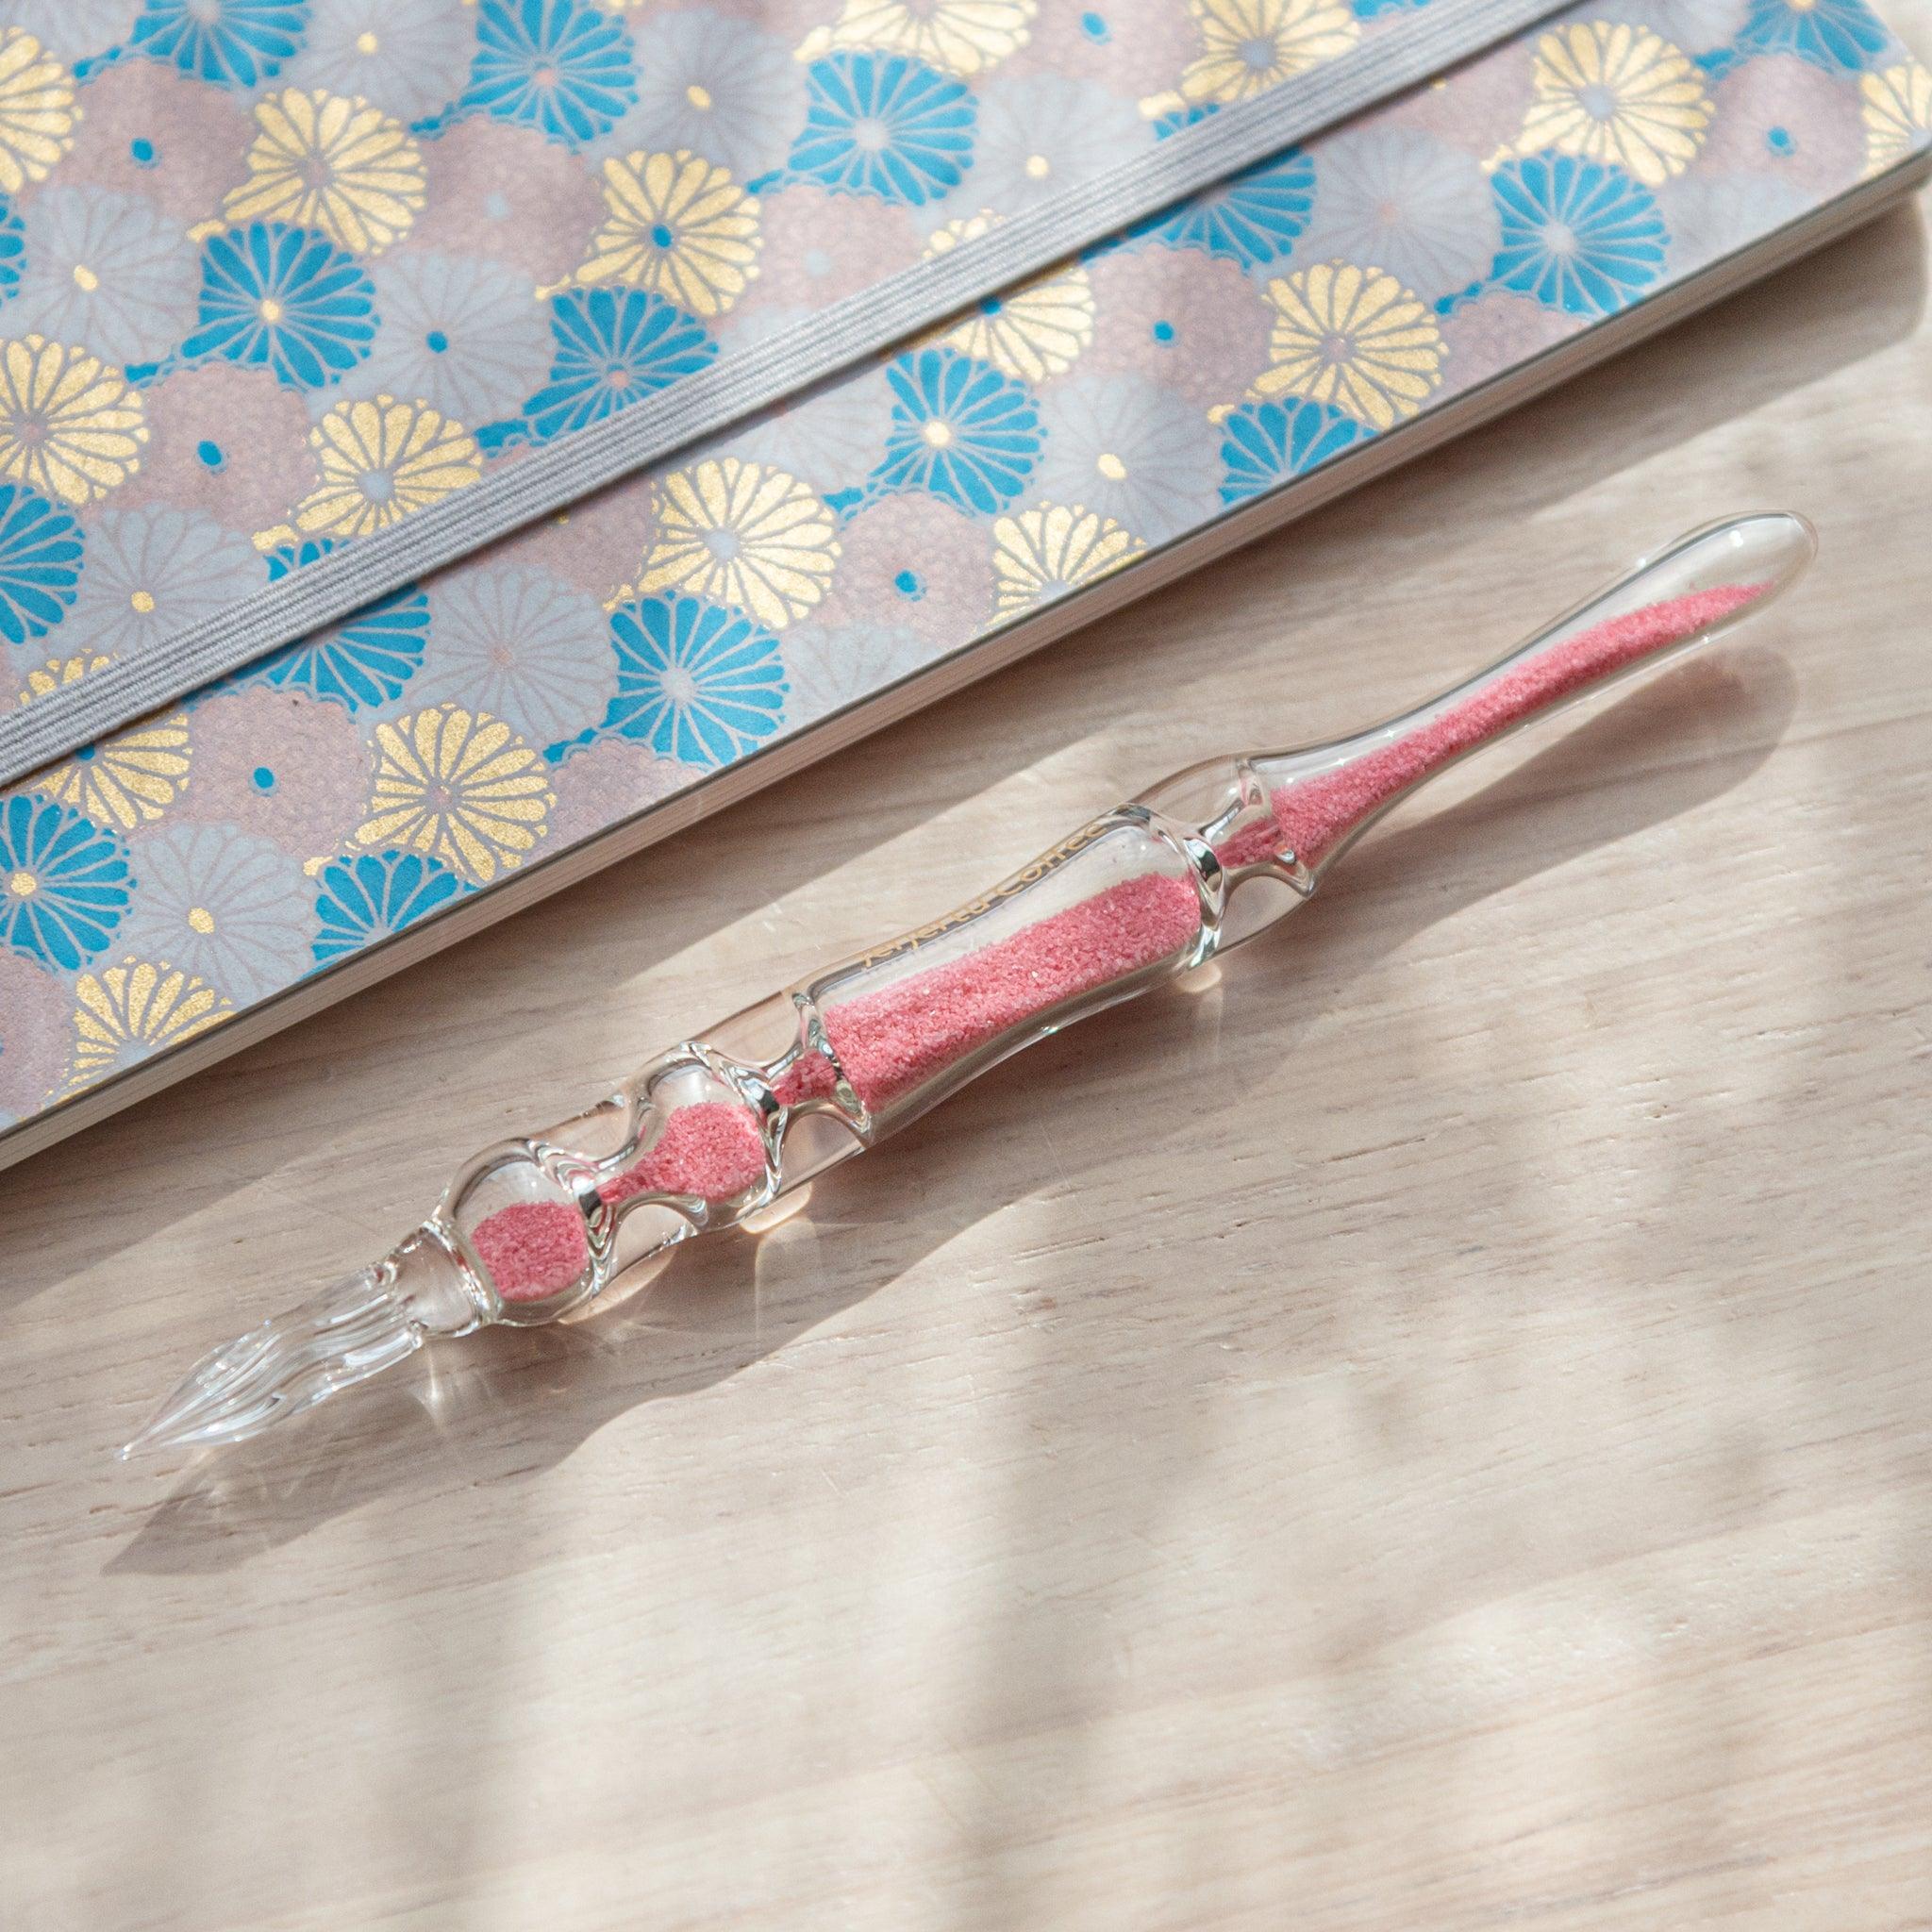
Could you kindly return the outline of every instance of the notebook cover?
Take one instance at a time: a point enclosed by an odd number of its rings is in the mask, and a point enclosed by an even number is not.
[[[1925,159],[1932,81],[1860,0],[1609,0],[1582,7],[1108,239],[900,346],[247,666],[0,796],[0,1161],[68,1103],[148,1088],[162,1056],[217,1045],[456,913],[682,801],[910,678],[1152,578],[1230,520],[1358,468],[1376,442],[1689,288]],[[0,631],[19,702],[29,706],[661,386],[927,255],[967,245],[1049,194],[1384,32],[1416,10],[1376,0],[748,0],[727,8],[600,10],[575,0],[11,1],[0,46]]]

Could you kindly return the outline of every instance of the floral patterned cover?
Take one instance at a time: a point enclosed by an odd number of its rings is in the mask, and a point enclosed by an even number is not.
[[[696,781],[705,774],[1291,480],[1903,161],[1926,144],[1932,83],[1861,0],[1592,0],[1541,30],[1126,233],[915,344],[286,648],[0,798],[0,1125],[25,1119]],[[175,630],[818,308],[1401,23],[1416,0],[744,0],[632,7],[571,0],[8,0],[0,9],[0,690],[28,703]]]

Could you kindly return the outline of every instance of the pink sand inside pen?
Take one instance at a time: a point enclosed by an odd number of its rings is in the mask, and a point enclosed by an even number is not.
[[[855,1092],[875,1111],[1032,1017],[1183,950],[1200,931],[1200,906],[1191,880],[1148,873],[1121,882],[974,952],[825,1009],[824,1030]],[[1316,863],[1355,826],[1430,772],[1585,685],[1679,641],[1757,598],[1768,585],[1720,587],[1637,610],[1581,631],[1389,745],[1338,771],[1283,786],[1270,796],[1271,818],[1223,841],[1216,854],[1229,867],[1257,862],[1286,847]],[[650,1191],[728,1201],[751,1188],[764,1173],[764,1148],[756,1114],[733,1101],[711,1101],[678,1108],[648,1153],[598,1190],[608,1204]],[[576,1281],[589,1256],[581,1215],[563,1203],[527,1203],[500,1209],[474,1230],[474,1242],[506,1301],[541,1300]],[[776,1086],[784,1105],[831,1095],[835,1077],[828,1060],[815,1053],[803,1057]]]
[[[824,1016],[826,1034],[854,1090],[871,1109],[880,1108],[1028,1018],[1191,944],[1201,925],[1198,895],[1189,879],[1145,874],[1130,878],[974,953],[830,1008]],[[723,1201],[743,1193],[764,1174],[764,1148],[757,1118],[749,1108],[726,1100],[689,1105],[672,1113],[649,1154],[601,1186],[600,1196],[611,1205],[649,1191]],[[564,1203],[520,1203],[496,1211],[474,1230],[473,1241],[506,1301],[541,1300],[576,1281],[589,1256],[582,1217]],[[776,1085],[777,1098],[787,1106],[833,1093],[834,1071],[823,1055],[804,1055]]]
[[[1586,686],[1689,638],[1765,594],[1769,584],[1721,586],[1641,608],[1591,626],[1542,652],[1427,724],[1341,768],[1282,786],[1270,798],[1271,820],[1249,827],[1216,849],[1224,864],[1254,863],[1285,845],[1308,865],[1319,863],[1349,832],[1416,782],[1483,742]]]
[[[554,1202],[513,1203],[490,1215],[472,1231],[473,1244],[506,1301],[538,1300],[570,1286],[582,1273],[589,1252],[583,1218],[573,1207]]]
[[[1198,894],[1190,878],[1145,874],[1124,880],[973,953],[824,1009],[825,1034],[853,1089],[871,1109],[882,1108],[1034,1015],[1177,952],[1193,941],[1202,924]],[[808,1053],[779,1082],[778,1098],[788,1104],[833,1093],[833,1070],[822,1056]]]

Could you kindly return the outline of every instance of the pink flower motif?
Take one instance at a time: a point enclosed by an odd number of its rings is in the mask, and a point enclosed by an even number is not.
[[[602,213],[599,172],[567,149],[545,140],[540,131],[484,118],[461,121],[423,146],[426,202],[409,235],[410,251],[474,257],[481,255],[515,265],[539,284],[557,283],[574,271]]]
[[[658,756],[648,745],[611,736],[575,752],[555,770],[551,781],[557,803],[550,816],[552,845],[568,845],[606,830],[706,775],[701,769]]]
[[[910,495],[887,498],[858,514],[840,533],[841,551],[830,590],[814,616],[819,632],[831,634],[847,625],[887,625],[910,630],[930,647],[959,642],[980,629],[991,611],[993,583],[991,529],[931,497]]]
[[[308,444],[308,418],[300,394],[279,384],[271,371],[221,363],[176,372],[144,392],[150,437],[139,468],[115,496],[118,508],[154,504],[204,512],[226,527],[250,532],[275,524],[318,480],[314,458]]]
[[[98,70],[87,84],[73,149],[60,163],[59,180],[72,184],[84,183],[139,195],[158,207],[184,228],[208,222],[239,177],[242,159],[257,130],[246,104],[174,70],[144,59]]]
[[[606,601],[639,574],[655,527],[649,473],[630,475],[592,495],[578,500],[529,530],[513,536],[489,553],[492,560],[526,562],[550,571]]]
[[[1496,291],[1474,299],[1444,320],[1441,326],[1446,351],[1444,376],[1447,391],[1464,391],[1498,373],[1520,363],[1583,328],[1585,319],[1552,309],[1525,297]]]
[[[1239,401],[1252,378],[1268,366],[1271,312],[1260,283],[1246,276],[1236,263],[1207,258],[1198,253],[1145,244],[1112,251],[1090,265],[1097,318],[1093,343],[1080,360],[1083,375],[1135,374],[1170,390],[1202,409]]]
[[[198,821],[229,824],[262,836],[304,860],[337,851],[359,823],[372,775],[372,758],[346,709],[331,703],[268,687],[225,692],[207,699],[191,713],[192,782],[182,791],[181,814]]]
[[[60,979],[20,956],[0,954],[0,1122],[9,1115],[23,1118],[34,1113],[66,1074],[72,997]]]
[[[864,197],[834,196],[812,185],[796,185],[761,198],[760,222],[765,241],[749,303],[815,308],[850,295],[920,258],[921,239],[907,210]]]
[[[1200,51],[1199,28],[1192,11],[1172,0],[1111,0],[1100,10],[1106,37],[1097,39],[1087,27],[1095,15],[1091,0],[1041,0],[1028,42],[997,69],[1002,78],[1045,73],[1097,81],[1130,102],[1174,91],[1183,71]]]
[[[1845,81],[1795,58],[1779,55],[1747,59],[1717,85],[1712,95],[1714,113],[1700,166],[1707,175],[1747,173],[1781,180],[1811,198],[1840,192],[1858,179],[1864,158],[1861,125],[1844,105]]]
[[[1533,35],[1499,47],[1437,79],[1400,97],[1391,107],[1364,118],[1359,125],[1367,130],[1385,125],[1413,128],[1435,136],[1486,159],[1498,146],[1514,139],[1534,98]],[[1314,150],[1319,167],[1319,142]]]
[[[841,13],[840,0],[711,0],[710,10],[756,25],[793,48],[816,28],[832,25]]]

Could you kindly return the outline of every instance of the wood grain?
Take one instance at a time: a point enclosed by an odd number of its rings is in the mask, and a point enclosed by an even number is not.
[[[1932,405],[1925,234],[1915,208],[1265,545],[8,1174],[0,1327],[0,1924],[27,1928],[758,1928],[1614,1932],[1695,1924],[1824,1932],[1932,1925],[1932,1189],[1926,513]],[[193,1355],[391,1240],[475,1143],[560,1112],[613,1072],[828,955],[918,921],[1172,765],[1236,743],[1323,734],[1433,689],[1682,525],[1770,505],[1813,515],[1825,547],[1811,581],[1714,660],[1647,687],[1364,846],[1293,925],[1231,962],[1217,988],[1108,1015],[1031,1054],[818,1190],[805,1216],[681,1259],[652,1291],[590,1323],[446,1349],[425,1374],[264,1444],[189,1465],[116,1467],[108,1453]]]

